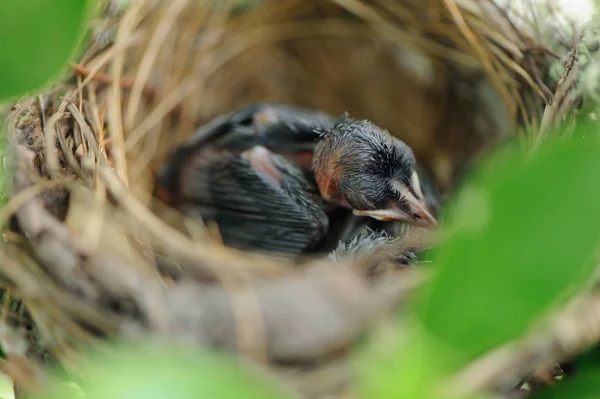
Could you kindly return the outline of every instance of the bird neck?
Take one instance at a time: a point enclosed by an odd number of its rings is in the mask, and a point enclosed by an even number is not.
[[[336,139],[331,136],[327,136],[316,145],[313,161],[313,170],[319,191],[323,199],[328,202],[337,204],[350,209],[350,206],[341,193],[341,177],[343,172],[341,162],[340,164],[342,154],[341,147],[332,142]]]

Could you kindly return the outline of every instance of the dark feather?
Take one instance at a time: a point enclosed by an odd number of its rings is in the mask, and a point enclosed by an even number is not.
[[[330,131],[326,133],[316,149],[314,157],[316,169],[338,168],[340,172],[340,192],[354,209],[384,209],[391,200],[402,206],[402,198],[396,198],[397,193],[391,187],[392,179],[397,179],[408,184],[410,177],[416,166],[416,161],[412,150],[403,142],[395,138],[371,122],[364,120],[354,120],[346,116],[338,121]],[[331,160],[336,157],[338,159],[333,165]]]
[[[220,148],[235,149],[245,149],[260,145],[275,151],[291,150],[296,151],[312,151],[321,136],[320,132],[328,130],[334,125],[335,119],[327,114],[302,108],[270,103],[262,103],[254,106],[253,122],[244,124],[237,124],[215,142],[216,146]],[[270,118],[261,123],[260,115],[270,114]],[[245,109],[241,111],[245,115]]]
[[[337,248],[328,256],[335,261],[348,260],[370,255],[378,249],[387,248],[386,254],[389,259],[394,261],[401,265],[412,265],[417,263],[418,259],[416,253],[401,247],[401,238],[390,237],[386,232],[381,230],[375,231],[370,228],[365,226],[357,232],[357,234],[349,240],[340,242]]]
[[[233,153],[224,153],[195,157],[182,172],[181,179],[182,183],[177,208],[188,214],[199,214],[207,220],[215,221],[225,244],[237,248],[292,253],[299,253],[311,250],[321,241],[328,228],[328,218],[314,200],[316,196],[316,188],[304,178],[303,173],[279,155],[271,154],[272,159],[282,176],[282,185],[277,185],[255,170],[247,159]]]
[[[178,147],[171,155],[166,165],[161,171],[157,179],[160,186],[165,188],[170,192],[177,192],[179,188],[179,180],[178,175],[192,157],[200,151],[208,149],[223,149],[236,153],[260,145],[276,152],[286,152],[291,161],[295,162],[294,153],[303,153],[309,152],[310,157],[317,142],[320,138],[320,131],[327,131],[333,126],[335,119],[327,114],[302,108],[265,102],[248,105],[227,115],[219,116],[201,127],[194,133],[190,139]],[[312,162],[309,157],[308,168],[305,172],[310,172],[310,166]],[[260,119],[265,115],[271,116],[265,120]]]

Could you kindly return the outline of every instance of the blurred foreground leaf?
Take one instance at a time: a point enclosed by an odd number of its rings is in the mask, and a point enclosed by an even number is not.
[[[8,200],[9,186],[9,177],[8,162],[6,159],[6,148],[8,144],[5,135],[4,123],[5,117],[0,113],[0,208],[6,205]],[[5,226],[0,225],[0,230],[1,232]]]
[[[590,275],[600,236],[600,144],[590,134],[588,139],[548,144],[533,158],[528,160],[512,147],[504,149],[479,168],[463,188],[457,200],[449,209],[451,237],[439,250],[439,269],[420,302],[417,311],[424,327],[441,341],[465,355],[454,367],[524,332],[536,318],[567,295],[569,290]]]
[[[83,393],[85,399],[186,399],[199,398],[222,399],[240,398],[251,399],[273,399],[285,397],[282,393],[240,367],[231,359],[214,353],[163,344],[132,344],[120,343],[105,353],[91,356],[91,362],[80,370],[81,381],[77,381],[77,389],[67,383],[58,384],[52,392],[37,399],[79,399]]]
[[[3,399],[15,399],[15,395],[14,384],[11,378],[5,374],[4,373],[0,373],[0,398]]]
[[[577,374],[566,378],[555,386],[546,389],[532,396],[532,399],[562,399],[566,398],[587,399],[597,399],[600,395],[600,369],[596,368],[588,369],[580,370]]]
[[[95,3],[93,0],[54,0],[50,1],[30,0],[1,0],[0,7],[0,71],[2,78],[0,85],[0,100],[22,95],[41,88],[52,80],[60,76],[83,34],[88,15]]]
[[[444,377],[444,370],[448,364],[457,354],[449,351],[415,323],[403,323],[402,330],[404,336],[400,343],[396,340],[376,339],[370,341],[364,353],[357,357],[357,366],[360,370],[358,383],[359,397],[363,399],[375,398],[380,399],[412,398],[427,399],[446,399],[442,392],[437,392],[439,385],[434,383]]]

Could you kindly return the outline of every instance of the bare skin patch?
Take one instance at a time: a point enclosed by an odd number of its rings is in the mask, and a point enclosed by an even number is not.
[[[254,125],[266,125],[273,124],[279,121],[278,112],[274,109],[270,107],[267,107],[257,113],[254,118]]]
[[[341,190],[340,182],[342,171],[338,163],[343,151],[343,148],[338,148],[333,151],[330,148],[319,153],[321,159],[317,159],[315,163],[315,176],[321,195],[325,201],[331,202],[347,208],[351,208],[348,203],[342,195]]]
[[[300,152],[292,151],[279,151],[279,154],[284,157],[292,163],[300,167],[304,172],[310,172],[312,168],[313,156],[312,151],[304,151]]]
[[[256,146],[243,152],[241,156],[249,161],[253,169],[262,176],[281,188],[283,185],[283,178],[281,173],[274,163],[271,152],[269,152],[264,146]]]

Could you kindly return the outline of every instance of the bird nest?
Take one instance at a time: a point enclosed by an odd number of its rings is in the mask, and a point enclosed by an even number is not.
[[[2,217],[9,222],[0,270],[7,293],[21,299],[25,310],[14,311],[23,325],[32,324],[36,342],[26,350],[8,347],[9,355],[24,356],[35,363],[46,357],[73,368],[78,362],[78,346],[106,336],[163,335],[235,351],[264,364],[307,397],[320,397],[345,391],[353,380],[344,357],[376,318],[397,307],[426,276],[418,267],[393,271],[378,279],[370,272],[387,259],[382,252],[336,262],[329,258],[278,259],[223,247],[213,226],[194,223],[156,201],[152,195],[157,171],[171,151],[211,118],[252,102],[268,100],[372,120],[406,142],[445,198],[465,169],[481,151],[540,119],[545,102],[539,80],[554,55],[515,27],[500,8],[488,0],[381,1],[303,0],[265,1],[247,11],[229,1],[204,2],[183,0],[162,1],[138,0],[123,10],[108,3],[83,56],[71,65],[71,76],[44,94],[17,102],[9,113],[7,127],[14,176],[11,199]],[[421,235],[406,237],[403,245],[423,244]],[[21,386],[30,383],[23,373],[15,373]]]

